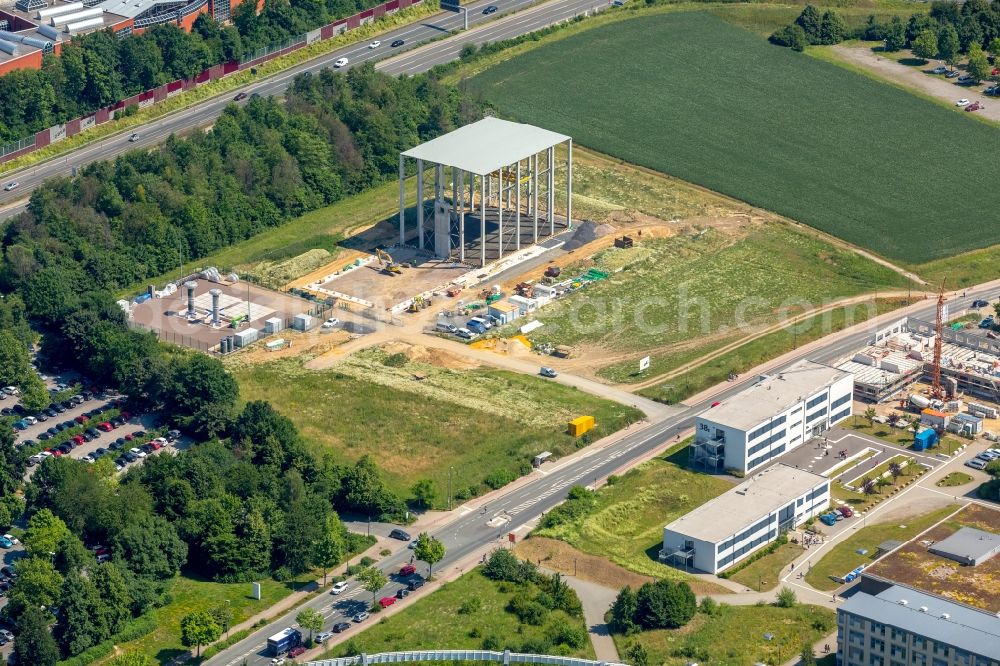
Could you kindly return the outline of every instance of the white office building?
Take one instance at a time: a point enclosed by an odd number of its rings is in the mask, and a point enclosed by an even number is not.
[[[662,561],[688,569],[696,569],[715,574],[737,563],[777,538],[780,533],[791,529],[826,510],[830,502],[829,480],[821,475],[779,463],[753,475],[734,488],[669,524],[664,528],[663,545],[659,555]]]
[[[711,472],[727,470],[750,473],[823,432],[852,414],[853,375],[845,371],[810,361],[804,360],[777,374],[763,376],[754,385],[699,414],[696,418],[695,440],[691,447],[692,466]]]

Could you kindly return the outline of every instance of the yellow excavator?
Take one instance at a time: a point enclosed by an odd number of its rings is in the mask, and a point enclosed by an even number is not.
[[[376,255],[380,262],[383,272],[392,275],[400,274],[402,272],[401,268],[386,251],[376,248]]]

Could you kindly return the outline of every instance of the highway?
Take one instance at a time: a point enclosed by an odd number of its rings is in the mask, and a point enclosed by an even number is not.
[[[586,485],[620,471],[622,467],[664,448],[681,432],[692,427],[695,415],[707,408],[716,400],[722,400],[742,390],[755,381],[756,375],[749,374],[746,379],[729,384],[724,390],[698,404],[678,405],[669,415],[602,448],[600,441],[583,454],[545,472],[535,472],[531,481],[484,505],[481,500],[473,500],[455,510],[456,518],[431,534],[443,542],[447,551],[446,558],[435,566],[439,570],[468,557],[486,545],[497,542],[509,532],[524,528],[562,501],[572,485]],[[270,662],[271,656],[265,654],[266,638],[293,624],[301,606],[206,661],[211,666],[235,666],[244,662],[250,666],[262,666]],[[305,604],[321,611],[326,618],[325,631],[336,622],[350,622],[351,616],[371,604],[371,595],[354,581],[345,593],[337,597],[324,593]],[[834,336],[821,351],[796,353],[783,368],[805,358],[828,363],[840,359],[863,344],[873,333],[867,328],[862,331]],[[406,583],[390,575],[409,561],[411,552],[401,545],[398,550],[377,565],[390,576],[390,584],[376,596],[391,596]],[[996,299],[1000,294],[996,286],[987,289],[967,290],[966,296],[950,299],[948,303],[953,314],[966,309],[975,298]],[[930,300],[912,316],[933,321],[935,301]],[[370,618],[346,632],[349,637],[377,619]],[[426,575],[426,565],[418,563],[418,571]],[[396,603],[412,603],[411,598]]]
[[[30,193],[48,178],[71,175],[74,170],[94,161],[112,159],[128,150],[153,147],[163,142],[168,136],[211,124],[239,92],[269,96],[282,94],[296,76],[304,72],[317,72],[332,65],[338,58],[347,57],[350,63],[345,69],[367,62],[379,62],[378,69],[389,73],[410,75],[426,71],[435,65],[455,59],[465,44],[493,42],[533,31],[577,15],[607,7],[598,0],[552,0],[531,8],[538,0],[477,0],[468,4],[470,30],[444,39],[439,38],[463,26],[463,15],[450,12],[441,12],[421,22],[404,26],[379,36],[380,46],[371,50],[366,42],[350,45],[242,88],[205,101],[133,129],[127,130],[64,155],[3,176],[2,184],[17,182],[20,187],[9,192],[0,190],[0,221],[24,211]],[[404,46],[394,49],[389,45],[398,38],[406,41]],[[483,8],[495,5],[499,11],[489,15],[483,14]],[[128,140],[133,131],[139,135],[136,142]]]

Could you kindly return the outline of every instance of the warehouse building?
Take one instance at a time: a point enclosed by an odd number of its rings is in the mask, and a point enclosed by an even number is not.
[[[837,662],[840,666],[1000,666],[1000,620],[997,616],[971,607],[887,581],[863,580],[859,590],[850,596],[838,610]]]
[[[667,525],[664,529],[663,546],[658,557],[661,561],[688,569],[696,569],[715,574],[739,562],[786,532],[824,511],[830,503],[829,480],[821,475],[783,464],[777,464],[746,479],[743,483]]]
[[[849,372],[810,361],[804,360],[775,375],[762,377],[751,387],[696,416],[695,442],[691,445],[691,463],[697,468],[714,473],[729,469],[748,474],[825,431],[852,414],[853,375]]]

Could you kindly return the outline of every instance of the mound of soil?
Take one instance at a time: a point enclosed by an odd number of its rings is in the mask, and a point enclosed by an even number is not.
[[[479,367],[477,362],[446,350],[430,348],[419,345],[412,345],[407,343],[397,342],[385,346],[385,350],[388,354],[403,353],[409,360],[424,363],[445,369],[454,370],[467,370]]]

